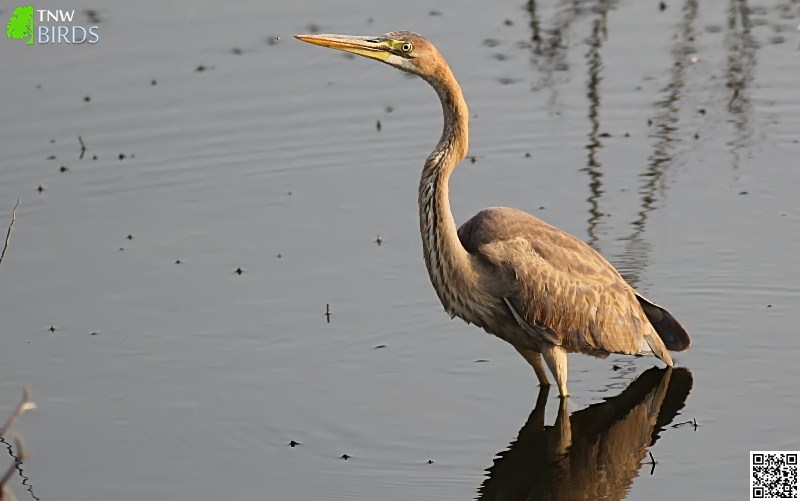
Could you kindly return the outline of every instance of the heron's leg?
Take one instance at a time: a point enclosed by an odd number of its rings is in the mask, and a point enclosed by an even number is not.
[[[568,396],[567,385],[568,368],[567,363],[567,352],[560,346],[548,343],[543,343],[542,352],[543,357],[554,377],[558,386],[560,397],[564,398]]]
[[[514,348],[528,361],[533,368],[541,386],[546,387],[551,386],[547,376],[542,359],[541,353],[531,350],[523,348]]]

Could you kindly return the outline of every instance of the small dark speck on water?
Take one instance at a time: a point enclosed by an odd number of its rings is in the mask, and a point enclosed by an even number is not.
[[[652,126],[652,119],[650,118],[648,118],[647,123],[648,126]]]
[[[126,158],[125,154],[121,153],[118,155],[118,159],[121,160],[122,160]]]
[[[380,344],[375,346],[374,345],[373,349],[382,349],[387,347],[388,346],[384,344]]]
[[[237,267],[237,269],[233,271],[238,275],[242,275],[244,272],[244,271],[241,267]]]
[[[41,193],[45,190],[44,189],[40,184],[37,188],[37,190],[40,194]]]
[[[99,158],[98,157],[97,155],[93,155],[92,160],[95,161]]]
[[[393,106],[386,106],[385,110],[387,114],[388,113],[392,113],[394,110]]]
[[[767,304],[766,306],[767,308],[771,308],[774,306],[771,304]]]
[[[47,160],[55,160],[56,158],[56,156],[55,155],[51,155],[47,157]]]
[[[90,335],[93,336],[97,336],[98,334],[98,332],[94,331],[95,332],[91,332]]]
[[[383,239],[380,234],[378,234],[376,239],[375,242],[378,246],[381,246],[383,242]]]
[[[659,10],[663,12],[664,11],[667,9],[667,4],[663,1],[662,0],[659,4]]]
[[[56,327],[51,325],[49,329],[48,330],[52,333],[56,331],[57,330]]]
[[[538,210],[539,209],[540,210],[544,210],[547,208],[544,206],[539,206]]]
[[[694,139],[697,140],[698,140],[700,136],[699,137],[699,133],[695,133],[694,135]]]
[[[287,194],[289,196],[291,196],[293,194],[292,191],[288,191]]]
[[[622,135],[626,138],[629,138],[630,137],[630,133],[628,132],[627,132]]]
[[[477,359],[473,361],[475,362],[473,363],[487,363],[491,361],[488,359]]]
[[[128,234],[126,238],[129,240],[133,240],[133,238],[134,238],[132,234]]]
[[[741,191],[737,194],[740,195],[747,195],[748,193],[748,191]]]
[[[612,370],[617,371],[621,369],[621,367],[615,364],[615,365],[612,366]]]
[[[195,72],[202,72],[206,70],[207,69],[206,66],[202,65],[198,65],[195,70]]]
[[[376,127],[377,131],[381,131],[382,125],[380,120],[377,120],[376,125]]]
[[[178,259],[176,259],[175,262],[175,264],[182,264],[182,260]]]
[[[430,16],[440,16],[443,14],[439,11],[435,10],[431,10],[429,13]]]
[[[434,464],[434,461],[431,459],[430,458],[427,462],[427,464]]]
[[[293,448],[299,445],[301,445],[301,443],[294,440],[291,440],[288,444],[289,446]]]
[[[280,37],[278,36],[269,36],[266,41],[268,45],[275,45],[280,41]]]
[[[59,169],[59,172],[64,173],[62,172],[66,172],[70,169],[66,166],[62,165]]]
[[[531,156],[532,155],[528,152],[526,152],[524,156],[526,158],[530,158]]]
[[[157,81],[156,79],[152,79],[150,83],[152,87],[157,85]]]
[[[237,47],[235,47],[230,51],[235,55],[241,55],[243,52],[243,50]]]
[[[608,138],[612,136],[611,133],[605,132],[599,134],[599,137],[604,138]]]
[[[91,101],[91,97],[88,95],[87,94],[84,98],[84,102],[89,102]]]
[[[471,156],[470,158],[470,162],[474,164],[476,162],[476,158],[475,156]]]
[[[56,141],[56,139],[54,138],[49,141],[51,143],[49,144],[54,144]]]
[[[119,251],[123,251],[125,250],[124,247],[121,247],[117,250]]]
[[[279,259],[281,259],[283,257],[281,253],[278,253],[276,257]]]
[[[704,108],[700,108],[697,110],[699,114],[704,115],[706,114],[706,109]]]
[[[512,26],[514,24],[512,20],[508,19],[507,18],[504,22],[504,25],[507,26]]]
[[[351,458],[351,456],[345,453],[340,456],[341,459],[347,460]]]

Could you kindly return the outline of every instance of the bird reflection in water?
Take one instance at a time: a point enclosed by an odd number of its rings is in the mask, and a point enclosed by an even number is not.
[[[618,395],[569,415],[566,399],[561,400],[557,418],[553,426],[544,426],[545,411],[549,390],[545,386],[540,390],[536,405],[519,434],[506,451],[499,453],[478,492],[478,500],[565,500],[596,499],[619,500],[626,498],[651,446],[683,407],[692,387],[692,374],[685,368],[659,369],[654,367],[645,372]]]

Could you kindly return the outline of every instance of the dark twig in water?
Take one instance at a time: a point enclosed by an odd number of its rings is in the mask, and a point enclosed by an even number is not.
[[[324,314],[325,317],[326,315],[327,323],[330,323],[331,318],[330,318],[333,314],[330,310],[330,304],[326,304],[326,311]]]
[[[0,253],[0,263],[2,263],[9,245],[11,233],[16,220],[16,211],[19,205],[20,200],[18,199],[12,211],[12,216],[11,221],[8,227],[6,236],[2,251]]]
[[[685,425],[689,425],[693,426],[694,431],[696,431],[699,425],[698,424],[695,417],[693,419],[678,423],[672,425],[672,428],[677,428]]]
[[[652,454],[652,452],[648,451],[649,456],[651,461],[643,463],[651,465],[651,468],[650,475],[654,475],[653,474],[655,467],[655,465],[658,464],[658,460],[657,462]]]
[[[78,135],[78,139],[81,147],[81,150],[79,158],[81,160],[83,160],[86,149],[85,143],[84,142],[82,138],[82,136]]]

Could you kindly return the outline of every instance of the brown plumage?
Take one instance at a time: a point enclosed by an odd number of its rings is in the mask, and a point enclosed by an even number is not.
[[[491,208],[481,211],[457,230],[449,204],[448,181],[453,170],[466,155],[468,147],[468,111],[461,90],[448,65],[435,47],[425,37],[409,32],[395,32],[375,37],[358,37],[339,35],[303,35],[296,38],[310,43],[349,52],[380,61],[423,78],[436,90],[442,104],[444,123],[442,136],[423,166],[419,188],[419,217],[425,263],[434,288],[446,311],[509,342],[530,362],[542,386],[550,384],[542,363],[542,357],[554,375],[562,397],[567,396],[567,352],[579,352],[600,357],[609,353],[653,354],[670,366],[674,364],[667,350],[682,351],[690,345],[690,336],[669,312],[638,295],[611,264],[584,242],[522,211],[506,208]]]

